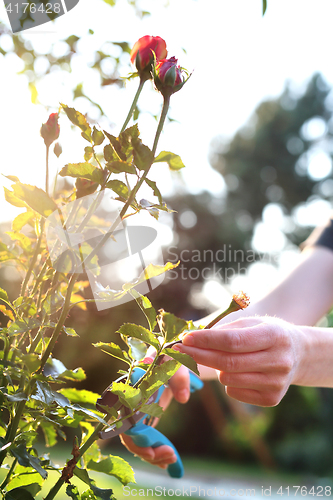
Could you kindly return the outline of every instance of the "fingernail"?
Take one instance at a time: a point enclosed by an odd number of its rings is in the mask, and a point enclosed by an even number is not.
[[[181,344],[177,344],[173,346],[172,345],[172,349],[179,352],[182,352],[182,346]]]
[[[190,334],[186,335],[183,339],[183,344],[189,346],[193,346],[194,344],[194,340],[193,335]]]

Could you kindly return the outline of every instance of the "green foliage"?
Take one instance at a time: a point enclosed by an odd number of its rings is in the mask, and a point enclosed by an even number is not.
[[[173,171],[184,167],[179,156],[166,151],[155,157],[158,138],[162,130],[166,114],[162,113],[152,150],[141,142],[138,124],[127,127],[125,123],[120,134],[115,136],[90,124],[88,118],[73,107],[61,104],[59,121],[68,119],[80,132],[83,139],[83,160],[63,166],[58,175],[75,179],[75,186],[50,194],[48,187],[48,149],[46,156],[46,189],[22,183],[13,175],[7,177],[13,184],[11,190],[5,188],[5,198],[11,204],[24,210],[15,218],[5,236],[8,243],[0,242],[0,263],[11,261],[24,276],[19,294],[13,298],[11,291],[0,288],[0,310],[3,318],[0,333],[0,397],[2,418],[0,424],[0,466],[10,462],[1,490],[5,499],[29,500],[38,495],[49,470],[57,469],[48,457],[38,455],[34,445],[41,432],[48,448],[55,446],[60,438],[66,440],[65,426],[76,430],[71,458],[62,471],[62,476],[46,496],[46,500],[52,500],[62,485],[74,475],[84,483],[85,491],[69,484],[66,489],[67,496],[75,500],[92,499],[110,500],[114,498],[112,490],[99,488],[89,476],[88,469],[116,477],[124,485],[134,481],[134,474],[130,466],[120,457],[102,456],[97,443],[101,432],[113,426],[121,427],[126,413],[134,414],[142,410],[153,416],[161,416],[162,410],[157,403],[148,404],[148,399],[177,371],[181,362],[196,369],[186,356],[171,352],[174,359],[161,363],[167,351],[165,347],[187,327],[187,322],[169,313],[157,313],[150,300],[135,290],[139,285],[178,266],[168,261],[165,265],[149,264],[135,280],[122,283],[120,290],[114,291],[107,288],[100,293],[101,301],[131,295],[148,327],[129,322],[117,328],[117,342],[99,340],[93,327],[90,340],[97,349],[125,363],[127,370],[124,378],[112,383],[110,390],[116,401],[115,407],[96,406],[99,393],[73,386],[86,378],[83,368],[68,369],[54,352],[61,335],[69,350],[75,350],[70,343],[79,341],[77,324],[67,324],[70,313],[79,309],[83,316],[87,310],[87,303],[94,300],[87,298],[85,289],[89,283],[81,278],[87,262],[99,276],[102,245],[109,239],[116,239],[99,207],[105,189],[120,203],[119,220],[145,209],[157,219],[160,210],[169,211],[155,182],[147,178],[153,162],[165,161]],[[69,248],[69,237],[77,238],[82,268],[78,272],[71,259],[77,260]],[[137,197],[141,185],[147,185],[158,200],[157,205]],[[36,54],[25,47],[19,34],[13,41],[23,60],[28,52],[33,59]],[[96,249],[90,242],[81,241],[81,232],[88,228],[99,238]],[[143,363],[149,345],[156,349],[156,359],[149,365]],[[97,103],[84,94],[83,87],[80,82],[74,90],[74,98],[84,97],[98,107]],[[75,51],[79,37],[71,35],[65,41],[72,55]],[[131,377],[137,366],[144,367],[142,378],[132,385]],[[86,208],[83,197],[96,191],[96,196]],[[126,53],[131,52],[127,43],[118,41],[117,47]],[[33,100],[38,101],[34,79],[30,83]],[[100,50],[96,66],[108,56]],[[50,244],[49,231],[53,231],[58,238]],[[51,217],[58,218],[55,228],[51,222]],[[59,249],[62,244],[67,244],[64,254]],[[70,54],[63,62],[70,61]]]
[[[164,151],[163,151],[154,159],[154,163],[161,162],[166,162],[171,170],[177,171],[185,167],[180,157],[180,156],[170,152]]]
[[[66,165],[58,174],[63,177],[68,176],[75,178],[81,178],[89,180],[97,183],[102,184],[104,176],[102,171],[91,164],[87,162],[86,163],[70,164]]]
[[[147,329],[139,325],[132,324],[128,323],[121,326],[118,332],[124,336],[130,337],[134,337],[154,347],[158,350],[160,346],[159,342],[155,335]]]
[[[88,469],[107,474],[116,477],[124,485],[135,481],[133,471],[132,469],[122,458],[114,456],[110,456],[99,461],[90,460],[87,466]]]

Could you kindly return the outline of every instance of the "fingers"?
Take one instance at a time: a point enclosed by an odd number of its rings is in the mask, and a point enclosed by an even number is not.
[[[258,366],[260,366],[260,371],[264,371],[272,367],[273,362],[269,353],[264,351],[261,351],[253,353],[235,353],[225,352],[217,350],[201,349],[193,347],[188,347],[180,344],[173,347],[174,350],[188,354],[199,364],[222,371],[229,372],[243,372],[248,371],[253,372],[258,371]]]
[[[277,393],[263,392],[252,389],[246,389],[230,387],[226,387],[226,394],[230,397],[239,401],[253,405],[265,407],[271,407],[276,406],[280,402],[286,392],[281,393]]]
[[[190,394],[190,380],[189,371],[186,367],[182,365],[178,370],[174,376],[169,380],[168,384],[176,400],[181,403],[185,403],[189,400]]]
[[[182,341],[185,346],[195,347],[203,349],[210,349],[228,352],[236,352],[240,353],[245,352],[254,352],[267,349],[274,343],[274,338],[271,327],[268,323],[262,322],[255,318],[247,318],[224,325],[220,327],[207,330],[201,330],[190,332],[184,336]]]
[[[177,461],[177,458],[175,454],[173,449],[169,446],[165,445],[160,446],[156,448],[148,447],[140,447],[134,444],[133,440],[125,434],[121,434],[120,437],[121,441],[126,448],[135,455],[139,457],[143,460],[148,462],[161,468],[166,469],[168,465]]]

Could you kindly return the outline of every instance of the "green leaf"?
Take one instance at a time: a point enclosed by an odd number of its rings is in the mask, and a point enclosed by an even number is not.
[[[15,197],[23,201],[31,208],[43,216],[47,217],[57,210],[57,206],[47,193],[41,189],[31,185],[19,183],[17,183],[12,186]]]
[[[51,447],[57,444],[57,433],[56,424],[52,424],[52,422],[44,420],[40,421],[40,426],[43,432],[45,440],[45,443],[46,447]]]
[[[150,301],[146,296],[142,295],[134,289],[132,289],[130,293],[135,299],[140,308],[146,317],[148,322],[150,326],[151,331],[153,331],[157,322],[156,319],[156,311],[153,307]]]
[[[138,279],[131,283],[127,283],[122,287],[124,291],[128,291],[132,289],[136,286],[147,280],[158,276],[164,273],[169,270],[176,268],[179,264],[179,261],[175,264],[171,263],[172,262],[168,262],[163,266],[159,265],[149,264],[140,275]]]
[[[185,167],[179,155],[166,151],[163,151],[155,158],[154,163],[159,162],[166,162],[171,170],[177,171]]]
[[[43,480],[41,476],[35,470],[31,468],[27,468],[17,465],[15,469],[15,475],[7,486],[7,490],[12,490],[15,488],[23,488],[30,492],[34,496],[40,491]]]
[[[132,141],[133,149],[134,163],[139,170],[147,170],[152,164],[154,160],[154,156],[152,152],[149,147],[143,144],[140,139],[136,139],[138,140]]]
[[[73,108],[68,107],[67,105],[61,104],[62,107],[66,113],[70,121],[75,125],[79,127],[82,131],[81,136],[89,142],[92,143],[91,130],[90,126],[87,121],[84,115],[78,111]]]
[[[17,241],[19,245],[22,249],[28,253],[32,252],[31,251],[31,241],[29,237],[19,232],[7,231],[6,234],[8,234],[10,237],[12,241]]]
[[[19,487],[21,488],[16,488],[11,490],[7,493],[5,495],[5,500],[34,500],[34,496],[25,488],[23,487]]]
[[[53,392],[50,386],[47,382],[37,381],[36,382],[36,393],[30,397],[33,398],[31,399],[37,400],[45,404],[45,405],[49,405],[53,403],[54,401],[54,397]]]
[[[139,132],[138,125],[136,124],[128,128],[119,135],[119,142],[121,146],[121,151],[125,156],[128,160],[132,155],[133,153],[133,149],[139,140],[141,142],[139,138]]]
[[[34,316],[37,312],[37,308],[36,304],[33,300],[32,298],[19,296],[14,302],[13,304],[15,308],[19,308],[22,313],[24,313],[25,316],[29,317]]]
[[[0,240],[0,262],[4,262],[10,260],[17,260],[17,256],[12,252],[9,251],[7,246],[3,243]]]
[[[72,163],[65,165],[59,173],[59,175],[63,177],[68,176],[75,178],[83,178],[97,183],[102,184],[104,179],[102,171],[98,168],[93,166],[91,163],[86,162],[84,163]]]
[[[15,321],[15,318],[11,309],[7,309],[5,305],[1,304],[0,307],[0,312],[9,318],[13,321]]]
[[[264,17],[267,7],[267,0],[263,0],[263,3],[262,14]]]
[[[92,135],[92,139],[94,143],[95,146],[101,145],[103,142],[105,138],[105,137],[102,131],[100,131],[94,126]]]
[[[119,196],[127,200],[129,196],[129,192],[128,188],[122,181],[116,179],[109,181],[106,185],[106,187],[111,189]]]
[[[177,338],[188,326],[187,321],[177,317],[171,313],[166,312],[162,309],[161,309],[157,318],[157,322],[159,326],[160,330],[164,337],[167,342],[171,342]]]
[[[18,207],[26,207],[26,204],[17,197],[14,194],[14,193],[5,187],[4,186],[5,197],[6,201],[12,205]]]
[[[155,366],[150,374],[143,381],[140,385],[140,389],[144,399],[148,398],[171,378],[176,372],[180,368],[180,363],[179,363],[173,359],[165,362],[161,365]]]
[[[77,368],[73,370],[67,370],[59,375],[59,378],[67,380],[76,381],[82,381],[86,379],[86,375],[84,370],[80,367]]]
[[[92,489],[87,489],[89,490],[84,491],[81,496],[81,500],[97,500],[97,499]]]
[[[9,300],[8,295],[6,291],[4,289],[0,288],[0,299],[4,301],[8,304],[9,304]]]
[[[55,291],[51,290],[49,294],[43,302],[43,309],[46,315],[50,315],[53,314],[62,308],[65,302],[65,298],[59,291]]]
[[[34,373],[39,367],[40,365],[40,360],[37,354],[33,353],[29,353],[27,354],[21,355],[21,359],[25,364],[30,372],[30,373]]]
[[[32,211],[28,211],[18,215],[13,221],[12,224],[12,229],[15,233],[16,232],[20,231],[23,227],[35,217],[34,213]]]
[[[106,166],[110,172],[117,173],[123,173],[136,174],[136,170],[134,166],[133,165],[121,160],[117,160],[106,163]]]
[[[47,471],[42,468],[40,464],[40,460],[36,457],[30,454],[26,448],[25,444],[21,444],[17,446],[10,446],[10,450],[14,457],[18,459],[19,464],[25,467],[31,467],[37,471],[41,475],[43,479],[46,479],[48,475]]]
[[[135,482],[133,469],[126,461],[119,457],[110,455],[106,458],[98,462],[90,460],[88,464],[88,469],[107,474],[115,477],[124,485]]]
[[[152,404],[147,404],[142,406],[140,410],[142,413],[146,413],[151,416],[158,418],[160,418],[163,414],[164,413],[162,407],[157,403],[150,403]]]
[[[84,158],[87,163],[92,157],[94,152],[94,151],[92,147],[88,146],[84,148],[85,153],[84,154]]]
[[[93,481],[91,482],[93,483],[91,487],[91,488],[93,492],[98,500],[116,500],[114,496],[113,495],[113,490],[111,489],[103,489],[96,487]]]
[[[106,145],[104,148],[104,157],[107,163],[108,162],[117,161],[123,159],[125,162],[126,158],[121,158],[118,153],[113,144],[113,143],[110,144]],[[117,143],[117,140],[114,136],[113,140],[118,147],[119,149],[121,145]],[[108,137],[113,137],[113,136],[108,135]]]
[[[121,349],[117,344],[113,343],[107,343],[100,342],[93,344],[93,346],[110,355],[116,358],[121,360],[130,365],[131,361],[128,356],[126,352]]]
[[[77,487],[71,484],[68,484],[66,488],[66,495],[74,500],[81,500],[81,497],[77,488]]]
[[[141,400],[141,395],[140,390],[124,383],[120,382],[113,382],[109,391],[118,396],[121,403],[132,410],[134,410],[139,404]]]
[[[159,203],[160,203],[162,206],[163,202],[162,196],[157,186],[155,181],[152,181],[146,178],[145,181],[149,187],[153,190],[154,195],[158,198]]]
[[[61,394],[67,398],[73,403],[79,403],[90,404],[94,406],[96,405],[96,402],[100,395],[96,393],[86,390],[80,390],[73,388],[64,388],[57,391]]]
[[[62,330],[67,336],[77,337],[79,336],[76,331],[72,328],[67,327],[63,327]]]
[[[198,370],[197,364],[193,359],[192,357],[187,354],[176,351],[170,348],[166,348],[162,351],[163,355],[164,353],[171,357],[188,368],[199,376],[200,376],[200,374]]]
[[[59,360],[55,358],[49,357],[47,361],[43,371],[44,375],[48,377],[50,376],[56,380],[59,376],[61,374],[67,370],[64,364]]]
[[[130,348],[129,353],[133,360],[138,361],[139,361],[145,358],[147,351],[147,347],[145,343],[138,339],[133,337],[127,337],[127,343]]]
[[[28,396],[24,392],[20,391],[12,394],[4,394],[7,399],[12,402],[28,401]]]
[[[91,485],[91,480],[86,469],[82,469],[76,466],[73,472],[74,472],[74,475],[80,479],[80,480],[86,484]]]
[[[127,337],[134,337],[158,349],[160,348],[160,344],[154,334],[147,329],[139,325],[127,323],[120,327],[117,333],[119,333]]]
[[[13,323],[12,323],[8,329],[8,333],[11,335],[15,335],[29,331],[40,326],[42,324],[37,319],[33,318],[27,318],[25,319],[18,319]]]

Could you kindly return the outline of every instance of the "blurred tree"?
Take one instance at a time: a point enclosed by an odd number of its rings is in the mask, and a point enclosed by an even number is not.
[[[310,80],[303,95],[297,95],[290,82],[279,98],[262,102],[255,111],[249,123],[238,132],[230,142],[226,142],[221,138],[217,138],[213,141],[210,156],[212,166],[224,176],[228,190],[224,219],[235,221],[234,230],[242,232],[244,240],[252,234],[254,222],[261,218],[264,207],[269,203],[279,204],[286,216],[292,216],[292,225],[286,225],[284,230],[288,239],[297,245],[308,235],[311,224],[301,226],[295,215],[295,209],[306,202],[316,199],[333,200],[332,164],[333,138],[332,101],[332,90],[320,74],[315,74]]]

